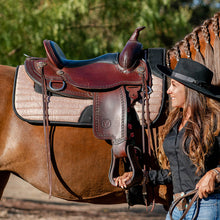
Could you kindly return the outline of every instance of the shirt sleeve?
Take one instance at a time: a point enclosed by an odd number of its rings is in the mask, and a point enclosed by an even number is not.
[[[163,170],[150,170],[148,174],[149,175],[149,179],[150,183],[152,183],[154,185],[166,185],[172,183],[172,177],[170,173],[170,170],[166,169],[161,169]]]

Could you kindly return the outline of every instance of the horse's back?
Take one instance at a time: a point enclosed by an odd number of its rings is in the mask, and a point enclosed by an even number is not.
[[[0,88],[2,92],[10,88],[12,88],[13,84],[14,77],[16,69],[16,67],[7,66],[3,65],[0,65]]]
[[[0,110],[0,114],[4,111],[5,111],[6,108],[5,108],[9,101],[10,97],[13,87],[14,76],[15,74],[16,69],[15,67],[0,65],[0,89],[1,101]]]
[[[5,139],[5,133],[1,131],[4,131],[4,126],[7,122],[8,116],[8,112],[12,111],[11,110],[11,102],[12,104],[11,98],[12,94],[14,77],[16,69],[15,67],[0,65],[0,98],[1,102],[0,106],[0,144],[1,142],[0,149],[0,155],[2,155],[4,148],[1,147],[4,145]],[[5,171],[1,171],[0,174],[0,199],[1,197],[4,189],[9,177],[10,173],[11,172]]]
[[[16,69],[15,67],[0,65],[0,98],[1,102],[0,109],[0,127],[1,131],[3,128],[2,126],[6,119],[6,117],[4,117],[8,115],[8,112],[10,112],[12,108],[11,107],[12,100],[11,97],[12,97],[13,85],[14,77]],[[0,139],[1,141],[2,139],[2,138]]]

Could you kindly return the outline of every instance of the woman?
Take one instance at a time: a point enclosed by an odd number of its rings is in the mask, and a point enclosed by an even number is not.
[[[169,94],[172,104],[172,111],[170,112],[159,138],[159,147],[157,156],[163,170],[169,169],[171,172],[171,176],[167,175],[164,179],[164,183],[169,182],[172,178],[174,198],[182,195],[195,189],[198,189],[200,201],[199,206],[199,211],[197,219],[205,219],[209,220],[220,219],[220,191],[215,191],[215,185],[220,182],[220,104],[219,102],[220,98],[219,87],[211,85],[213,73],[203,65],[189,59],[180,59],[174,71],[164,66],[158,65],[159,71],[171,78],[171,84],[167,92]],[[180,219],[187,205],[188,200],[184,200],[173,210],[173,220]],[[116,179],[116,183],[122,187],[126,187],[126,182],[130,177],[131,173],[128,173]],[[185,219],[192,219],[196,208],[196,203],[190,209]],[[152,175],[153,170],[149,175],[150,180],[157,184],[156,178],[159,174],[161,180],[161,172],[157,175]],[[168,214],[166,220],[170,219]]]

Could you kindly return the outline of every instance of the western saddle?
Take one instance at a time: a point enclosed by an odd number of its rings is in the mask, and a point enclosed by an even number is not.
[[[135,156],[134,150],[134,146],[130,145],[127,140],[127,115],[128,109],[132,107],[141,93],[144,94],[151,81],[147,66],[144,60],[142,59],[143,55],[142,44],[138,42],[139,32],[145,27],[141,27],[136,29],[129,40],[121,53],[111,53],[100,56],[93,59],[85,60],[68,60],[59,46],[55,42],[48,40],[43,41],[47,56],[46,58],[40,58],[30,57],[26,59],[25,64],[26,71],[30,77],[34,82],[42,87],[42,93],[44,97],[44,115],[45,125],[48,126],[47,107],[47,101],[46,97],[48,91],[55,94],[72,98],[86,98],[93,99],[93,128],[94,134],[97,138],[105,140],[111,140],[112,146],[112,160],[109,172],[109,181],[115,186],[114,178],[119,175],[119,158],[124,157],[128,157],[133,173],[132,179],[129,181],[128,186],[141,182],[143,178],[143,173]]]

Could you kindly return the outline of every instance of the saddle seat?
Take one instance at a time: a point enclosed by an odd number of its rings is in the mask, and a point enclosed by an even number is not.
[[[67,59],[62,50],[58,45],[58,44],[53,41],[49,40],[44,40],[43,42],[46,52],[47,56],[51,63],[57,67],[57,68],[61,69],[65,67],[68,68],[73,68],[91,64],[94,63],[103,63],[118,64],[118,61],[119,53],[111,53],[105,54],[101,56],[92,59],[84,60],[71,60]]]
[[[42,83],[41,75],[42,73],[41,65],[44,65],[44,73],[47,83],[47,89],[54,93],[60,93],[61,96],[63,92],[70,96],[68,89],[69,90],[75,87],[79,89],[90,91],[105,90],[114,89],[120,86],[127,85],[142,85],[142,75],[147,73],[147,68],[146,63],[141,59],[136,69],[128,72],[123,70],[118,64],[102,63],[94,63],[77,67],[70,68],[66,67],[60,69],[55,66],[47,59],[42,59],[30,58],[25,60],[25,66],[26,70],[29,75],[37,84],[41,85]]]

